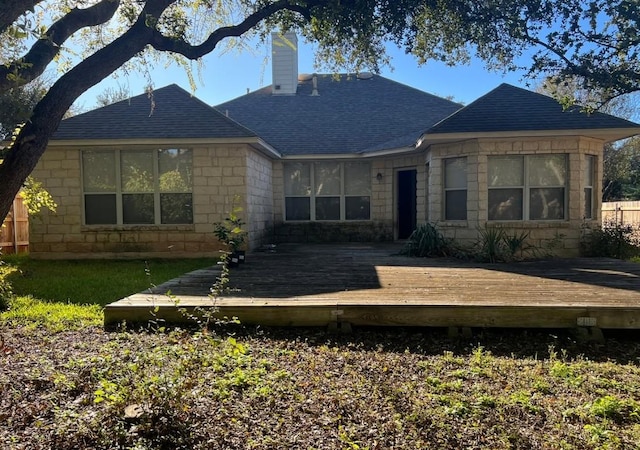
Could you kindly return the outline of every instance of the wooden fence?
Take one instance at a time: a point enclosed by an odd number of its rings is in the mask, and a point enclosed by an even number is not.
[[[603,223],[612,222],[620,224],[628,224],[636,226],[640,225],[640,201],[620,201],[618,202],[604,202],[602,205],[602,215]]]
[[[6,254],[28,252],[29,248],[29,222],[27,209],[22,200],[19,194],[14,200],[12,207],[0,230],[0,251]]]

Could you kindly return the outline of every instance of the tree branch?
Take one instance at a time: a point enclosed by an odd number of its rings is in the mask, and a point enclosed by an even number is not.
[[[28,11],[32,11],[36,5],[44,0],[4,0],[0,9],[0,34],[4,33],[17,19]]]
[[[280,11],[287,10],[301,14],[304,18],[309,18],[311,9],[327,2],[322,0],[305,1],[303,5],[298,3],[294,0],[280,0],[265,6],[247,17],[240,23],[234,26],[222,27],[216,30],[202,43],[198,45],[192,45],[184,40],[165,36],[159,30],[154,30],[153,34],[153,38],[150,43],[152,47],[159,51],[167,51],[183,55],[187,58],[193,60],[197,59],[213,51],[218,43],[225,38],[241,36],[260,22],[265,19]]]
[[[47,146],[50,138],[57,128],[64,114],[75,100],[84,92],[98,83],[152,43],[158,33],[153,29],[154,18],[159,18],[167,7],[178,0],[148,0],[135,23],[122,35],[79,63],[55,82],[35,108],[30,119],[21,130],[13,146],[0,166],[0,177],[2,184],[0,191],[0,218],[4,218],[8,212],[13,198],[28,175],[32,172]],[[260,21],[282,9],[299,10],[300,5],[282,0],[266,6],[246,18],[240,25],[223,29],[208,39],[211,51],[219,40],[225,37],[239,35]],[[325,0],[312,0],[309,4],[318,3]]]
[[[46,67],[59,52],[62,44],[72,35],[80,29],[105,23],[112,18],[119,6],[121,0],[101,0],[100,2],[86,9],[73,9],[50,27],[43,38],[37,40],[28,52],[23,57],[7,66],[0,66],[0,90],[23,85],[28,83],[42,74]]]

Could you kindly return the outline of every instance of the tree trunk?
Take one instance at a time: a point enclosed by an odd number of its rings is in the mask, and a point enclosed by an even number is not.
[[[152,36],[143,19],[139,21],[120,37],[83,61],[56,81],[43,98],[36,106],[30,119],[20,132],[14,145],[0,167],[0,222],[8,215],[14,198],[46,149],[49,141],[55,132],[65,113],[76,99],[87,90],[101,81],[138,53],[143,50]]]

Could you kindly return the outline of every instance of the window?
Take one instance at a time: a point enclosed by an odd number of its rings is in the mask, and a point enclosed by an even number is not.
[[[312,163],[286,163],[284,167],[285,219],[291,221],[328,221],[351,220],[370,220],[371,172],[370,163],[321,161]]]
[[[488,220],[561,220],[565,218],[566,179],[567,169],[566,154],[555,155],[497,156],[488,158]]]
[[[587,155],[586,158],[586,165],[584,173],[584,219],[593,219],[593,206],[594,200],[593,191],[595,175],[595,156]]]
[[[445,220],[467,220],[467,160],[465,156],[458,158],[450,158],[444,160],[444,180],[445,202],[445,209],[444,216]]]
[[[82,165],[85,214],[85,225],[109,224],[139,225],[146,224],[193,224],[192,191],[192,151],[185,149],[151,150],[82,151]]]

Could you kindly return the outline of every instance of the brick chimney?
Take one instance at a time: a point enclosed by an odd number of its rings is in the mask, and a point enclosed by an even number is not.
[[[272,33],[272,93],[275,95],[293,95],[297,93],[298,77],[298,50],[297,34],[290,32],[284,34],[276,33]]]

